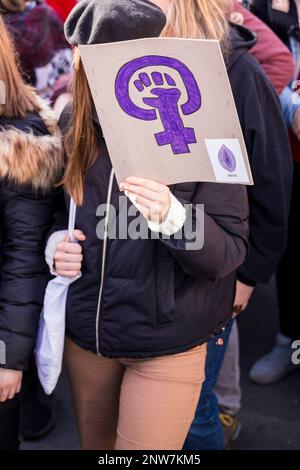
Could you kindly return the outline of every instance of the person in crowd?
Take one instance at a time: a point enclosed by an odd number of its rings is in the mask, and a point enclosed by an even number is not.
[[[234,0],[232,3],[232,10],[228,20],[237,25],[243,26],[252,31],[256,36],[256,42],[253,47],[248,50],[255,57],[270,80],[275,89],[280,96],[286,87],[292,80],[294,76],[294,64],[293,57],[289,49],[265,23],[243,6],[241,0]]]
[[[272,86],[257,62],[249,55],[249,50],[255,45],[256,39],[252,32],[241,26],[231,28],[227,19],[232,11],[232,2],[221,0],[182,0],[163,2],[156,0],[159,5],[167,5],[168,24],[164,32],[165,36],[217,39],[216,33],[211,24],[216,23],[228,40],[228,47],[225,56],[229,76],[249,156],[255,183],[248,191],[250,210],[250,250],[246,261],[238,270],[236,285],[236,295],[232,314],[237,316],[246,306],[257,282],[265,283],[269,281],[284,250],[286,241],[292,170],[287,134],[282,117],[279,100]],[[206,380],[204,384],[194,420],[184,446],[185,450],[215,450],[224,448],[224,433],[220,422],[218,405],[213,389],[222,361],[222,354],[216,353],[216,348],[224,349],[230,330],[230,326],[222,335],[209,343],[206,365]],[[268,138],[272,133],[273,139]]]
[[[50,99],[52,92],[52,88],[59,77],[64,74],[69,73],[72,61],[72,52],[64,37],[63,28],[63,23],[54,11],[46,4],[40,0],[0,0],[0,14],[2,14],[5,22],[13,38],[25,80],[36,88],[38,94],[44,98]]]
[[[64,36],[63,23],[54,11],[46,4],[40,0],[0,0],[0,13],[12,37],[18,57],[19,64],[23,77],[27,83],[34,86],[40,96],[48,100],[52,97],[52,90],[58,78],[64,74],[69,73],[72,61],[72,52]],[[38,380],[34,362],[32,362],[30,386],[27,387],[27,393],[23,400],[21,420],[21,432],[23,439],[30,439],[38,437],[50,430],[54,423],[55,402],[53,397],[47,397],[43,392]]]
[[[61,178],[63,163],[63,154],[60,130],[52,113],[31,87],[24,83],[17,67],[12,43],[4,23],[0,15],[0,106],[0,213],[1,217],[0,234],[0,342],[1,346],[0,369],[0,450],[18,449],[20,394],[23,381],[27,382],[28,369],[33,351],[40,313],[49,272],[44,259],[44,249],[46,237],[53,222],[53,216],[56,206],[57,190],[55,186]]]
[[[242,6],[240,2],[235,1],[233,5],[233,10],[230,16],[231,21],[245,26],[255,32],[257,36],[257,41],[254,47],[250,51],[252,55],[256,58],[270,79],[278,94],[286,93],[286,86],[292,80],[294,73],[294,64],[293,57],[290,51],[268,26],[257,17]],[[221,410],[220,417],[224,429],[225,445],[228,447],[238,436],[241,428],[241,424],[238,418],[238,414],[241,407],[241,400],[242,396],[240,384],[239,349],[239,343],[237,323],[238,322],[234,321],[232,331],[230,335],[223,362],[214,390]]]
[[[72,95],[70,90],[72,81],[72,72],[60,77],[54,85],[52,94],[51,99],[51,105],[57,116],[60,117],[65,107],[72,99]]]
[[[54,9],[63,22],[66,20],[69,14],[78,1],[76,0],[46,0],[46,3]]]
[[[290,130],[290,137],[294,162],[294,174],[292,198],[290,213],[288,241],[287,247],[277,272],[277,282],[279,306],[280,331],[277,336],[273,349],[254,364],[250,372],[250,379],[259,384],[268,384],[278,381],[289,373],[300,368],[292,363],[293,342],[300,339],[300,321],[297,309],[297,276],[290,276],[294,266],[298,266],[300,261],[299,236],[299,225],[298,220],[300,196],[299,197],[300,179],[300,106],[299,95],[293,93],[292,84],[284,90],[281,97],[282,107],[286,122]],[[294,55],[295,69],[294,77],[295,83],[295,90],[300,87],[296,84],[300,77],[300,30],[299,26],[300,4],[299,0],[287,0],[283,2],[278,2],[254,0],[251,4],[251,10],[271,27],[281,40],[290,48]]]
[[[77,46],[81,44],[95,44],[159,36],[166,24],[165,14],[155,3],[145,0],[120,0],[110,1],[82,0],[72,11],[65,25],[66,37],[75,48],[73,102],[63,113],[61,120],[68,163],[64,178],[67,205],[70,195],[78,205],[75,235],[80,244],[69,243],[64,231],[56,231],[66,226],[66,202],[61,200],[62,223],[54,225],[46,250],[46,258],[53,273],[72,278],[81,271],[81,277],[68,289],[65,356],[73,394],[82,449],[168,449],[181,450],[193,419],[204,376],[207,340],[221,331],[231,319],[235,289],[236,270],[246,260],[249,216],[245,186],[204,183],[185,183],[171,188],[148,179],[133,177],[118,185],[114,175]],[[99,204],[117,205],[123,191],[139,208],[149,235],[149,239],[98,239],[96,233],[97,220],[96,211]],[[195,227],[204,216],[204,248],[189,251],[185,236],[189,217]],[[226,50],[228,41],[227,29],[220,12],[211,29]],[[198,202],[205,205],[205,212],[197,207]],[[217,26],[224,23],[224,29]]]

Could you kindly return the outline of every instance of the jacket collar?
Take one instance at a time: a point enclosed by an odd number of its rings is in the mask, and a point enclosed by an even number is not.
[[[63,149],[61,135],[55,115],[45,103],[40,98],[38,102],[39,108],[39,113],[28,115],[24,120],[2,119],[0,130],[0,180],[6,180],[17,185],[30,185],[33,189],[38,190],[49,191],[61,178],[63,167]]]

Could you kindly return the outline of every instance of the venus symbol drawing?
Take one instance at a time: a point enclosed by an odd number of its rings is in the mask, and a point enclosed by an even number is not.
[[[158,146],[170,146],[174,155],[180,155],[190,153],[190,145],[197,143],[195,129],[184,125],[184,117],[195,113],[201,108],[202,100],[200,89],[192,72],[183,62],[173,58],[156,55],[147,55],[133,60],[122,66],[117,75],[115,83],[115,95],[120,107],[125,113],[133,118],[146,121],[152,121],[160,119],[162,126],[162,131],[154,135],[154,137]],[[130,96],[130,87],[134,87],[140,93],[146,94],[142,101],[146,107],[141,107],[134,103]],[[187,101],[181,105],[182,91],[176,80],[179,72],[187,94]],[[136,79],[132,80],[135,75]]]

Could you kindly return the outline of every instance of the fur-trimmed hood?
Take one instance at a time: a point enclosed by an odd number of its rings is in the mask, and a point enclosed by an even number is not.
[[[47,105],[39,98],[39,115],[33,115],[40,127],[48,131],[49,135],[44,135],[43,131],[36,132],[32,127],[29,119],[15,121],[11,120],[4,121],[4,125],[0,123],[0,181],[4,179],[17,185],[28,185],[37,190],[49,191],[61,178],[63,167],[63,149],[61,133],[55,115]]]

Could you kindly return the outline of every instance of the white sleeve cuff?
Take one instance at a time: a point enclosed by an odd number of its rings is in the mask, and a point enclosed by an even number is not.
[[[54,257],[58,243],[60,243],[68,233],[68,230],[60,230],[62,231],[57,231],[52,234],[49,238],[46,246],[45,255],[46,263],[48,264],[50,271],[52,275],[56,276],[58,275],[55,270],[54,267]]]
[[[167,236],[172,236],[177,232],[183,227],[186,220],[186,210],[177,198],[171,193],[171,203],[169,211],[167,217],[164,222],[160,224],[155,222],[148,221],[148,225],[149,229],[153,232],[160,233]]]

